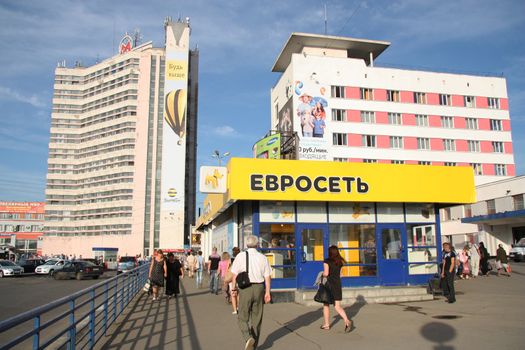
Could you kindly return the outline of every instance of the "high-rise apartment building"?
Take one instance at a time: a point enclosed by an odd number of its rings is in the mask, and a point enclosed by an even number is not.
[[[189,21],[172,22],[169,17],[165,23],[165,47],[155,48],[150,41],[139,46],[128,34],[121,40],[119,54],[88,67],[77,64],[73,69],[61,64],[56,69],[51,123],[46,198],[45,236],[43,246],[43,254],[61,253],[91,256],[94,248],[119,248],[119,255],[151,254],[154,248],[179,249],[189,242],[190,226],[195,222],[195,182],[198,84],[198,51],[189,49],[190,28]]]
[[[516,175],[515,168],[506,82],[503,77],[467,75],[374,66],[374,60],[391,44],[386,42],[320,35],[293,33],[277,58],[272,71],[282,73],[271,94],[272,130],[295,131],[299,138],[297,158],[349,162],[410,164],[473,167],[477,185]]]

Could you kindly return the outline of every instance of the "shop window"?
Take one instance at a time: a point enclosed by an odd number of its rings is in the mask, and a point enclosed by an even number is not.
[[[435,222],[435,218],[434,205],[425,203],[406,203],[406,222],[426,222],[433,223]]]
[[[381,231],[382,253],[383,259],[388,260],[394,260],[401,259],[402,253],[402,248],[401,231],[398,229],[390,228],[386,228]]]
[[[377,203],[377,222],[393,223],[398,222],[404,223],[404,218],[403,203]]]
[[[272,268],[272,278],[295,278],[296,276],[295,229],[293,224],[261,224],[259,228],[260,250],[267,258]]]
[[[437,261],[436,230],[435,225],[407,224],[407,251],[409,266],[409,274],[413,275],[422,274],[432,274],[437,272]]]
[[[436,240],[435,225],[407,224],[407,238],[408,246],[416,246],[414,247],[423,246],[436,246]],[[427,261],[426,259],[422,261]]]
[[[297,202],[297,221],[305,223],[326,223],[327,219],[326,204],[323,202]]]
[[[375,223],[375,208],[374,203],[360,202],[329,202],[329,219],[330,223]]]
[[[260,201],[260,211],[260,219],[259,217],[260,222],[295,222],[295,213],[294,202],[278,201]]]
[[[341,277],[375,276],[377,271],[377,256],[375,234],[375,225],[371,224],[330,224],[329,244],[337,246],[346,263],[341,272]]]

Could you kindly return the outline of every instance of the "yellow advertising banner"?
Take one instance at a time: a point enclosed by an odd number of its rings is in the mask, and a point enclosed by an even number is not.
[[[300,160],[283,160],[232,158],[228,166],[229,199],[234,200],[322,201],[381,202],[455,203],[472,203],[476,201],[473,170],[469,167],[453,167],[391,164],[324,162]]]
[[[183,60],[167,60],[166,65],[166,76],[165,78],[169,80],[187,80],[187,71],[188,73],[187,65],[187,61]]]

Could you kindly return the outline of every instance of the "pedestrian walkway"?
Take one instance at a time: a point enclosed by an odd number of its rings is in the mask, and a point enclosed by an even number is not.
[[[308,307],[291,303],[279,303],[266,305],[261,339],[259,349],[330,349],[341,348],[364,349],[469,349],[522,348],[525,341],[523,303],[522,296],[525,279],[525,264],[515,264],[513,277],[491,277],[457,282],[457,304],[445,304],[442,298],[431,302],[384,304],[358,304],[345,306],[348,316],[354,320],[356,328],[351,334],[343,334],[344,324],[339,318],[335,318],[330,331],[319,330],[322,321],[321,307]],[[153,302],[142,292],[112,328],[107,338],[96,345],[98,349],[182,349],[186,350],[209,349],[244,349],[236,318],[222,296],[210,294],[208,289],[196,289],[193,279],[185,278],[181,285],[182,296],[176,299]]]

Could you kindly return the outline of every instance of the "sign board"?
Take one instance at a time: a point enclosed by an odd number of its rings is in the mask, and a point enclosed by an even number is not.
[[[255,145],[255,157],[265,159],[280,159],[281,138],[281,134],[275,134],[266,137],[258,141]]]
[[[11,213],[26,213],[45,214],[45,202],[14,202],[0,201],[0,212]]]
[[[200,171],[199,191],[202,193],[227,193],[227,167],[207,166],[201,166]]]
[[[119,53],[122,54],[126,53],[131,51],[133,47],[133,40],[130,35],[126,33],[125,35],[120,42],[119,47]]]

